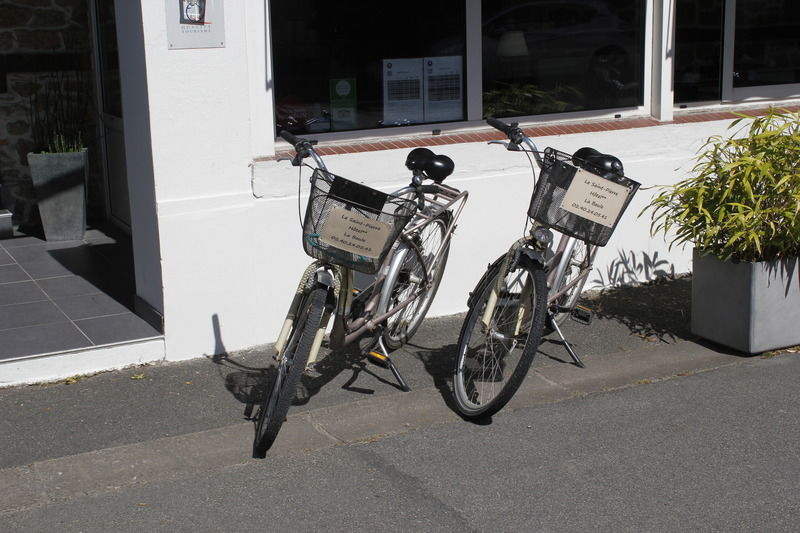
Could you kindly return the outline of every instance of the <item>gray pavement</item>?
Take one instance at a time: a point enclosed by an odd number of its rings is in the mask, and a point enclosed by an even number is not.
[[[484,426],[464,422],[450,410],[448,377],[461,316],[429,319],[414,340],[395,357],[413,390],[407,394],[395,389],[386,370],[364,365],[353,353],[327,361],[316,378],[307,382],[267,460],[250,459],[252,425],[242,419],[242,400],[264,364],[264,349],[178,364],[153,365],[82,378],[76,382],[0,389],[0,521],[13,531],[237,530],[255,526],[265,530],[499,531],[795,531],[800,520],[797,492],[800,479],[800,417],[795,389],[800,359],[791,352],[765,358],[748,358],[697,342],[688,334],[688,279],[656,285],[612,291],[589,298],[599,317],[589,327],[569,322],[567,333],[589,368],[574,367],[561,347],[546,341],[526,382],[509,405]]]

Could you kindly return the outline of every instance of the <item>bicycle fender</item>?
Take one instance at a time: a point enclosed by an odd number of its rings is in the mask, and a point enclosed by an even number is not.
[[[526,247],[520,247],[517,251],[517,257],[515,258],[515,262],[529,268],[541,267],[546,269],[546,263],[544,255],[542,252],[536,249],[525,246]]]

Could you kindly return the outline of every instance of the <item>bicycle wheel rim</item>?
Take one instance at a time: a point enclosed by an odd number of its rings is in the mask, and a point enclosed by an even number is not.
[[[581,274],[582,270],[588,267],[588,260],[589,248],[585,241],[580,240],[576,240],[575,245],[563,277],[559,286],[559,290],[573,281]],[[559,326],[568,318],[578,299],[586,280],[586,276],[585,278],[573,286],[553,303],[552,307],[555,311],[553,313],[553,318]]]
[[[500,410],[511,398],[523,380],[533,360],[542,334],[545,311],[545,287],[544,272],[540,269],[531,269],[521,266],[513,266],[503,278],[493,311],[489,317],[485,316],[490,297],[497,284],[500,269],[499,264],[495,264],[479,285],[478,296],[467,315],[459,340],[453,386],[457,409],[464,417],[473,418],[489,416]]]
[[[424,269],[429,268],[446,235],[447,223],[446,217],[441,215],[423,227],[419,233],[417,244],[422,254],[422,262],[417,254],[412,250],[408,250],[394,285],[388,309],[414,295],[424,281]],[[431,304],[438,288],[449,252],[449,246],[444,249],[438,265],[432,273],[432,284],[430,288],[402,310],[387,320],[384,339],[390,347],[395,349],[406,343],[414,334],[419,327]]]

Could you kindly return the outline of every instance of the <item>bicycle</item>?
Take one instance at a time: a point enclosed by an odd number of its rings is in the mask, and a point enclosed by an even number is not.
[[[507,136],[509,141],[490,141],[490,144],[503,144],[509,151],[525,153],[529,160],[534,178],[534,189],[528,213],[532,223],[528,233],[512,245],[509,250],[489,266],[468,299],[468,310],[458,340],[456,362],[453,374],[453,390],[456,409],[465,419],[478,419],[493,415],[505,406],[519,388],[531,365],[545,330],[556,333],[575,365],[585,367],[559,327],[570,316],[587,324],[591,322],[591,311],[578,305],[579,296],[589,274],[598,248],[605,245],[640,184],[624,175],[623,163],[615,157],[585,146],[571,155],[549,148],[542,153],[517,125],[490,118],[487,123]],[[555,248],[553,231],[561,235]],[[541,172],[537,181],[534,159]]]
[[[411,184],[391,193],[385,193],[330,173],[313,147],[316,141],[296,137],[283,130],[280,135],[296,149],[291,165],[312,168],[311,190],[303,223],[303,248],[314,260],[304,271],[275,345],[277,365],[276,378],[254,417],[256,428],[252,455],[262,459],[273,443],[284,421],[302,374],[317,362],[331,316],[335,318],[327,341],[330,351],[340,350],[370,332],[375,339],[366,350],[368,360],[389,369],[403,391],[410,390],[388,353],[407,342],[419,328],[439,287],[449,254],[451,237],[469,193],[442,184],[455,167],[450,157],[435,154],[426,148],[416,148],[407,155],[406,166],[412,173]],[[354,271],[376,277],[366,287],[357,288],[354,283]],[[249,419],[254,406],[249,404],[244,415]],[[314,161],[312,166],[302,162],[308,158]]]

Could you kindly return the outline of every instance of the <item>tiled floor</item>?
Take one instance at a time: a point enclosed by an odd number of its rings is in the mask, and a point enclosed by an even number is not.
[[[83,241],[53,243],[34,236],[17,234],[12,238],[0,240],[0,360],[26,356],[66,351],[160,336],[159,332],[133,313],[134,285],[132,254],[129,239],[123,235],[90,229]]]

